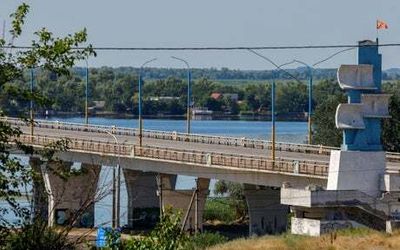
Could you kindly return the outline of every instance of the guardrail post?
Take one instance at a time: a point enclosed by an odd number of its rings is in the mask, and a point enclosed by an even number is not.
[[[247,146],[245,144],[246,137],[242,137],[241,140],[241,146],[245,146],[243,147]]]
[[[177,133],[178,132],[174,131],[172,133],[172,138],[173,140],[177,140]]]
[[[133,157],[135,157],[135,146],[132,146],[131,148],[131,152],[130,156]]]
[[[293,170],[294,174],[299,174],[299,161],[294,161],[293,163],[294,169]]]
[[[209,153],[207,153],[206,156],[206,162],[207,166],[211,166],[212,164],[212,155]]]

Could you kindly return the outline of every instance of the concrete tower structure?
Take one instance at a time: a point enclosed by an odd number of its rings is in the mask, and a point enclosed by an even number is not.
[[[341,65],[338,70],[337,75],[339,85],[347,94],[348,102],[337,106],[335,119],[336,127],[343,130],[343,142],[341,150],[331,150],[327,187],[310,187],[305,190],[286,188],[281,188],[281,203],[291,205],[295,215],[292,219],[292,233],[298,234],[317,235],[341,228],[358,227],[370,227],[376,229],[390,231],[398,224],[398,219],[395,215],[400,209],[399,196],[400,178],[399,174],[386,174],[386,162],[385,153],[382,149],[381,138],[381,120],[389,117],[388,107],[390,96],[381,93],[382,58],[378,50],[378,41],[361,41],[358,53],[358,65]]]

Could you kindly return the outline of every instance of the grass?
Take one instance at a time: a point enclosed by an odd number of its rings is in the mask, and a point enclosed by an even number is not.
[[[231,200],[227,198],[221,198],[217,197],[219,198],[211,198],[207,199],[205,206],[205,209],[203,217],[205,221],[218,221],[226,223],[230,223],[236,220],[236,213],[233,205]]]
[[[351,229],[338,231],[336,234],[329,234],[318,237],[297,236],[295,235],[285,234],[277,236],[266,236],[255,238],[234,240],[224,244],[219,244],[209,249],[216,250],[240,250],[244,249],[253,250],[269,249],[274,250],[289,250],[293,249],[298,250],[318,250],[316,249],[337,250],[341,249],[348,250],[368,250],[377,249],[381,250],[392,249],[400,249],[400,231],[396,232],[392,235],[367,229]]]

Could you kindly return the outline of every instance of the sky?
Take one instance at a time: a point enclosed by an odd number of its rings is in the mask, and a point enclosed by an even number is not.
[[[351,44],[355,44],[360,40],[376,38],[375,19],[382,19],[388,23],[389,29],[379,31],[380,43],[400,43],[400,0],[394,0],[246,0],[112,0],[34,0],[26,1],[31,7],[22,37],[14,45],[30,45],[34,32],[42,27],[46,27],[57,36],[62,36],[86,27],[88,32],[88,41],[95,46],[138,47],[151,47],[264,46]],[[98,57],[89,59],[90,66],[129,66],[138,67],[144,62],[153,58],[159,58],[150,66],[181,68],[185,67],[181,62],[171,59],[171,55],[187,60],[191,66],[196,68],[223,67],[234,69],[272,69],[269,63],[246,51],[172,51],[164,52],[144,51],[119,52],[98,52]],[[312,50],[267,50],[259,52],[271,59],[276,63],[280,64],[296,59],[312,64],[334,53],[339,49],[316,49]],[[394,48],[381,48],[384,69],[400,67],[400,47]],[[353,64],[357,62],[357,54],[355,50],[340,55],[318,66],[324,68],[336,67],[341,64]],[[5,20],[9,30],[10,21],[9,14],[23,1],[9,0],[0,0],[0,20]]]

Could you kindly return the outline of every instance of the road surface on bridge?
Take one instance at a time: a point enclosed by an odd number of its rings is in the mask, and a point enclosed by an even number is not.
[[[179,150],[191,150],[205,152],[219,153],[237,155],[243,155],[266,158],[270,157],[271,153],[270,147],[267,146],[268,141],[254,140],[250,140],[250,146],[242,146],[235,144],[223,145],[215,143],[215,138],[222,140],[233,140],[237,141],[244,140],[244,138],[216,137],[217,136],[198,135],[200,136],[214,139],[213,143],[203,143],[198,140],[194,142],[180,140],[166,139],[174,132],[162,132],[158,131],[157,133],[165,133],[168,135],[161,138],[154,138],[149,135],[150,131],[144,131],[143,146],[149,146]],[[38,120],[33,132],[37,135],[48,136],[53,136],[77,139],[92,140],[106,142],[113,142],[115,139],[105,132],[116,132],[122,129],[110,126],[89,125],[68,123],[53,122]],[[314,147],[313,153],[299,152],[294,152],[289,150],[285,147],[285,143],[277,143],[277,145],[284,145],[282,151],[280,146],[276,152],[277,159],[281,159],[297,161],[306,161],[313,162],[324,165],[328,165],[329,161],[329,151],[335,148],[329,147],[324,147],[316,145],[298,144],[290,144],[299,147],[305,147],[307,152],[307,147]],[[126,133],[115,133],[116,138],[120,144],[138,144],[137,129],[131,129],[121,128],[130,131]],[[400,167],[400,162],[397,162],[397,153],[390,153],[387,164],[387,167],[390,172],[397,172]],[[30,128],[24,123],[19,122],[13,118],[8,118],[12,121],[19,125],[22,131],[26,134],[30,134]],[[90,126],[91,131],[84,131]],[[94,131],[95,128],[100,130]],[[316,149],[321,152],[318,153]]]

